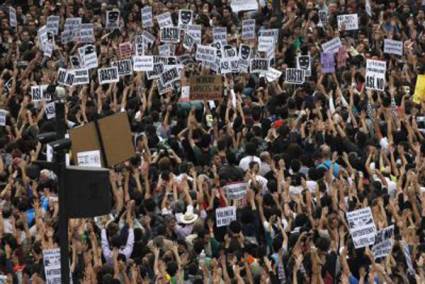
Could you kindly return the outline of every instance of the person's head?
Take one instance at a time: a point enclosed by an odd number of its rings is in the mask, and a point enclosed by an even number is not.
[[[245,152],[248,156],[252,156],[256,155],[257,148],[256,144],[252,142],[248,142],[245,146]]]

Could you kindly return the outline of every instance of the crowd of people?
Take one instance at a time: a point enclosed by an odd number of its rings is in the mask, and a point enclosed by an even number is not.
[[[113,209],[110,215],[69,221],[70,268],[72,283],[425,283],[425,116],[425,104],[418,92],[425,92],[418,79],[425,71],[425,2],[420,0],[273,0],[269,1],[207,0],[125,0],[119,1],[69,0],[51,1],[18,0],[4,2],[0,12],[0,283],[55,283],[46,269],[46,253],[59,247],[58,228],[58,176],[48,168],[35,173],[27,171],[34,162],[47,160],[46,145],[39,142],[38,135],[55,130],[55,120],[48,107],[53,97],[37,97],[33,87],[62,85],[66,95],[66,124],[68,130],[119,112],[127,112],[134,140],[135,156],[110,170]],[[248,68],[223,73],[219,65],[199,60],[198,46],[218,46],[214,40],[216,27],[224,27],[226,36],[220,43],[240,55],[241,44],[249,46],[251,58],[266,59],[276,77]],[[111,83],[102,82],[97,70],[109,67],[124,57],[120,45],[131,42],[130,55],[154,56],[155,65],[165,59],[168,70],[175,67],[180,77],[165,87],[161,76],[150,76],[149,71],[132,71]],[[185,94],[192,78],[201,75],[222,76],[221,98],[216,100],[193,100]],[[76,85],[57,75],[59,71],[84,68],[84,54],[78,50],[88,44],[94,44],[98,67],[89,68],[88,82]],[[384,80],[377,84],[367,74],[366,65],[371,59],[385,62]],[[298,57],[309,55],[302,82],[292,83],[285,74],[288,68],[300,69]],[[333,71],[324,68],[324,45],[337,37],[341,42],[332,53]],[[75,31],[91,22],[94,42],[81,42]],[[164,43],[164,21],[166,26],[179,28],[176,42]],[[255,21],[255,38],[243,38],[243,26],[249,18]],[[384,50],[388,39],[401,43],[401,55]],[[190,24],[201,26],[201,36],[186,36]],[[340,23],[340,15],[357,15],[358,22]],[[272,46],[258,36],[265,31],[272,31]],[[137,38],[146,32],[154,37],[138,43]],[[68,18],[80,18],[80,22],[65,24]],[[71,152],[71,165],[78,162]],[[169,11],[171,18],[158,17]],[[58,16],[57,28],[51,16]]]

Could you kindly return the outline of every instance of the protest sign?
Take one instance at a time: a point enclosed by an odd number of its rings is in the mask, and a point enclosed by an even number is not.
[[[221,42],[222,44],[226,44],[227,42],[227,28],[225,27],[213,27],[213,42]]]
[[[327,25],[328,23],[328,14],[327,10],[326,10],[323,9],[318,11],[319,21],[318,26],[322,27]]]
[[[160,38],[161,42],[172,43],[178,43],[180,40],[180,32],[179,28],[173,27],[164,27],[160,29]]]
[[[119,29],[120,13],[121,12],[117,9],[112,9],[114,10],[108,10],[106,16],[106,29],[112,30],[117,29]]]
[[[57,284],[62,283],[61,274],[60,248],[55,248],[53,249],[45,249],[42,251],[43,255],[43,260],[46,282],[46,283],[51,284]]]
[[[149,80],[158,79],[160,74],[163,72],[164,68],[164,64],[162,63],[155,63],[154,61],[153,69],[152,71],[148,71],[147,74],[148,81]]]
[[[287,68],[285,74],[285,83],[290,84],[303,84],[305,81],[305,77],[304,70],[300,69],[292,68]]]
[[[239,57],[233,56],[235,57],[230,57],[222,58],[220,61],[220,73],[222,74],[226,74],[234,72],[239,72]]]
[[[255,39],[256,38],[255,27],[255,19],[248,19],[242,21],[242,39],[245,40]]]
[[[53,34],[58,35],[59,31],[59,27],[60,17],[58,16],[52,15],[48,17],[47,16],[46,26],[48,31],[52,32]]]
[[[257,50],[261,52],[267,52],[271,49],[274,48],[274,37],[272,36],[260,36],[258,39],[258,46]]]
[[[344,31],[358,30],[358,15],[356,14],[344,14],[346,15],[341,15],[337,16],[338,26],[339,31],[346,30]]]
[[[231,1],[230,5],[233,12],[236,13],[243,11],[259,10],[258,9],[258,4],[257,0],[231,0]]]
[[[338,52],[339,48],[342,46],[341,41],[339,37],[336,37],[331,40],[326,42],[321,45],[323,50],[323,52],[330,53],[334,53]]]
[[[270,67],[269,68],[265,75],[268,82],[272,82],[278,79],[279,79],[282,74],[282,72],[274,68]]]
[[[39,29],[37,33],[40,46],[44,56],[51,57],[54,47],[54,35],[53,33],[48,31],[46,26],[44,26]]]
[[[93,43],[95,42],[94,27],[93,29],[94,25],[91,23],[80,24],[79,36],[79,40],[77,40],[81,43]]]
[[[76,69],[81,67],[80,59],[79,56],[73,55],[74,56],[70,56],[70,61],[72,68]]]
[[[9,7],[9,25],[14,28],[18,27],[17,26],[17,20],[16,13],[16,9],[12,7]]]
[[[183,39],[183,47],[188,50],[192,49],[193,45],[195,44],[195,40],[193,36],[186,32]]]
[[[190,87],[190,100],[221,100],[223,95],[223,90],[222,92],[223,87],[222,78],[220,75],[200,75],[198,76],[194,76],[190,77],[189,81]]]
[[[193,37],[195,43],[200,44],[201,44],[202,38],[202,26],[200,25],[188,25],[186,31],[186,33]]]
[[[422,75],[417,75],[416,84],[414,93],[413,97],[413,101],[418,104],[425,101],[425,75],[421,74]]]
[[[148,46],[153,45],[156,39],[156,37],[150,33],[146,31],[143,31],[141,35],[142,37],[142,41],[144,45],[144,48],[148,48]]]
[[[154,65],[154,61],[153,56],[133,56],[133,70],[137,72],[142,71],[153,71]]]
[[[279,30],[277,29],[261,29],[258,33],[258,37],[266,37],[270,36],[274,37],[274,42],[278,42],[279,36]]]
[[[250,72],[253,73],[266,73],[269,67],[269,60],[261,58],[254,58],[250,59]]]
[[[119,44],[119,53],[120,59],[126,59],[131,57],[133,53],[132,46],[131,42],[124,42]]]
[[[228,226],[231,222],[236,220],[236,207],[234,206],[228,206],[226,207],[218,208],[215,210],[216,216],[216,226],[219,227]]]
[[[116,62],[113,63],[113,66],[117,66],[119,76],[124,76],[131,75],[133,71],[132,64],[132,60],[130,59],[123,59],[125,60],[120,60]]]
[[[380,257],[385,257],[391,253],[394,241],[393,239],[394,231],[394,225],[392,225],[387,227],[382,230],[378,231],[375,238],[375,242],[372,248],[372,251],[374,255],[375,259],[382,258]]]
[[[79,51],[80,58],[84,67],[90,69],[97,68],[98,66],[98,62],[96,48],[94,45],[90,44],[91,45],[86,45],[78,49]]]
[[[373,245],[375,241],[376,229],[370,207],[355,210],[347,213],[347,220],[349,228],[349,231],[353,240],[354,245],[356,249],[368,246]]]
[[[366,89],[376,90],[380,91],[384,91],[385,87],[385,81],[386,63],[387,62],[383,61],[367,59],[366,64]]]
[[[119,81],[118,68],[115,66],[111,67],[98,69],[98,76],[99,84],[103,84],[114,83]]]
[[[333,53],[327,53],[323,52],[322,51],[320,61],[321,59],[321,72],[324,74],[330,73],[334,73],[335,71],[335,57]]]
[[[160,74],[160,81],[163,86],[166,86],[176,81],[180,80],[180,74],[176,67],[173,67],[172,69],[166,70]]]
[[[7,111],[2,109],[0,109],[0,126],[4,126],[6,125],[6,121]]]
[[[98,150],[95,150],[91,151],[86,151],[77,153],[77,160],[78,166],[83,167],[93,167],[100,168],[102,167],[101,160],[100,151]]]
[[[236,48],[230,45],[225,45],[223,48],[223,57],[226,58],[235,57],[237,56],[237,52]]]
[[[384,39],[384,53],[391,54],[393,54],[401,56],[403,55],[403,42],[401,41],[394,40],[388,39]]]
[[[64,68],[60,68],[59,67],[57,80],[58,84],[66,86],[72,86],[74,82],[74,78],[75,76],[73,72],[65,69]]]
[[[216,49],[213,47],[208,46],[204,45],[197,45],[197,47],[195,59],[198,61],[203,61],[213,63],[215,62],[216,53]]]
[[[297,58],[297,69],[301,69],[304,70],[305,74],[305,77],[307,77],[311,76],[311,59],[310,55],[298,55]]]
[[[247,45],[241,44],[239,48],[239,55],[238,53],[239,59],[239,68],[245,72],[247,72],[249,67],[249,60],[251,56],[251,47]]]
[[[62,43],[66,44],[67,43],[71,41],[75,41],[78,40],[79,35],[80,31],[80,26],[82,22],[82,18],[80,17],[70,17],[72,18],[68,18],[65,20],[64,29],[62,33]]]
[[[227,198],[233,200],[238,200],[244,198],[246,194],[248,184],[244,182],[237,182],[239,183],[235,183],[229,184],[223,187],[223,189],[225,193]]]
[[[171,14],[170,12],[166,12],[161,14],[157,16],[156,15],[156,19],[160,28],[168,27],[172,27],[173,26],[172,17],[171,19]]]
[[[72,70],[72,71],[74,75],[73,85],[83,85],[88,84],[90,83],[89,72],[87,68],[82,68],[80,69],[76,69]]]
[[[51,118],[55,118],[56,113],[55,112],[55,102],[49,102],[51,103],[47,103],[45,107],[45,113],[48,120],[53,119]]]
[[[184,29],[188,25],[192,24],[192,22],[193,14],[191,10],[184,10],[180,9],[179,11],[178,18],[178,25],[179,27]]]
[[[365,3],[365,10],[369,17],[372,17],[373,13],[372,12],[371,3],[370,5],[370,0],[366,0]]]
[[[151,6],[146,6],[141,9],[141,16],[142,24],[143,28],[148,28],[153,27],[153,23],[152,8]]]
[[[170,56],[171,54],[171,44],[163,44],[158,47],[159,52],[159,56]]]

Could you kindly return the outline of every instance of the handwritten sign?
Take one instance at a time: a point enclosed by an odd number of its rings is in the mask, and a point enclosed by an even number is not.
[[[219,75],[201,75],[199,76],[194,76],[190,77],[190,100],[221,100],[223,97],[223,86],[222,77]]]
[[[217,227],[221,227],[230,225],[231,222],[236,220],[236,207],[234,206],[228,206],[226,207],[218,208],[215,210],[216,216],[216,223]]]
[[[384,61],[375,60],[367,59],[366,64],[366,89],[376,90],[380,91],[384,91],[385,87],[386,62]]]
[[[354,30],[358,30],[358,15],[356,14],[344,14],[346,15],[341,15],[337,16],[338,26],[339,31],[343,30],[349,31]]]
[[[349,229],[355,248],[360,248],[372,245],[375,243],[376,228],[370,207],[360,209],[356,210],[347,213],[347,221]]]

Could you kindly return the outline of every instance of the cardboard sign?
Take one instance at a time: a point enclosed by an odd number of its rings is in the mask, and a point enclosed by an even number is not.
[[[82,43],[93,43],[95,42],[94,25],[91,23],[80,24],[79,37],[79,42]]]
[[[47,104],[46,103],[45,109],[45,113],[48,121],[49,120],[53,118],[55,118],[56,114],[55,109],[55,102],[51,102]]]
[[[243,11],[247,11],[258,10],[258,2],[255,0],[231,0],[231,4],[230,5],[233,12],[236,13]]]
[[[213,63],[215,62],[216,53],[216,49],[213,47],[208,46],[204,45],[197,45],[197,47],[195,59],[198,61],[203,61]]]
[[[285,83],[290,84],[303,84],[305,81],[305,77],[304,70],[300,69],[292,68],[287,68],[286,70],[285,79]]]
[[[190,35],[194,40],[195,43],[200,44],[201,44],[202,38],[202,26],[200,25],[188,25],[186,31],[186,33]]]
[[[86,151],[77,153],[77,162],[78,166],[83,167],[93,167],[100,168],[102,167],[101,160],[101,155],[99,150],[95,150],[91,151]]]
[[[154,61],[153,56],[133,56],[133,70],[137,72],[142,71],[153,71],[154,67]]]
[[[145,6],[145,7],[141,9],[141,19],[143,28],[148,28],[153,27],[153,23],[152,8],[151,6]]]
[[[72,71],[74,75],[73,85],[81,85],[90,84],[89,71],[87,68],[82,68],[80,69],[76,69],[72,70]]]
[[[160,38],[161,42],[172,43],[178,43],[180,40],[180,32],[179,28],[171,27],[165,27],[160,29]]]
[[[227,28],[225,27],[213,27],[213,42],[221,42],[222,44],[226,44],[227,42]]]
[[[346,15],[341,15],[337,16],[338,26],[339,31],[346,30],[344,31],[358,30],[358,15],[356,14],[344,14]]]
[[[375,243],[372,248],[372,251],[374,255],[375,259],[385,257],[391,253],[393,246],[394,242],[393,238],[394,234],[394,225],[392,225],[387,227],[382,230],[378,231],[375,238]]]
[[[192,24],[193,12],[190,10],[181,10],[183,9],[179,10],[178,19],[178,26],[183,29],[187,27],[187,25],[188,25]]]
[[[322,46],[323,52],[330,53],[334,53],[338,52],[339,48],[342,46],[341,41],[339,37],[336,37],[329,41],[322,44]]]
[[[48,31],[52,32],[54,35],[58,35],[59,31],[59,26],[60,18],[61,17],[52,15],[48,17],[47,16],[46,26]]]
[[[119,81],[118,69],[115,65],[114,67],[111,67],[98,69],[98,76],[99,84],[104,85],[102,84],[114,83]]]
[[[384,91],[385,87],[385,81],[386,63],[387,62],[383,61],[367,59],[366,64],[366,80],[365,85],[366,89],[376,90],[380,91]]]
[[[91,45],[86,45],[78,49],[79,51],[80,59],[82,59],[82,65],[86,68],[90,69],[97,68],[98,66],[98,62],[96,48],[94,45],[90,44]]]
[[[0,126],[6,126],[6,122],[7,112],[6,110],[0,109]]]
[[[355,210],[347,213],[347,221],[349,228],[350,233],[353,240],[354,245],[356,249],[368,246],[373,245],[375,241],[376,229],[372,213],[370,207]]]
[[[311,59],[310,55],[298,55],[297,58],[297,69],[301,69],[304,70],[305,74],[305,77],[310,77],[311,75]]]
[[[17,20],[16,13],[16,9],[12,7],[9,7],[9,25],[14,28],[18,27],[17,26]]]
[[[330,73],[334,73],[335,71],[335,57],[333,53],[321,53],[321,72],[325,74]]]
[[[394,40],[388,39],[384,39],[384,53],[391,54],[393,54],[401,56],[403,55],[403,42],[401,41]]]
[[[65,69],[64,68],[60,68],[59,67],[57,80],[58,84],[65,86],[72,86],[74,82],[74,78],[75,76],[73,72]]]
[[[235,56],[234,57],[230,57],[222,58],[220,61],[220,73],[222,74],[235,73],[239,72],[239,57]]]
[[[222,77],[219,75],[200,75],[198,76],[194,76],[190,77],[189,81],[190,87],[190,100],[221,100],[223,97],[223,86]]]
[[[274,49],[274,37],[272,36],[260,36],[258,40],[258,51],[263,52],[267,52],[271,49]]]
[[[124,42],[119,44],[119,54],[121,59],[131,58],[129,57],[131,57],[133,53],[132,46],[131,42]]]
[[[117,29],[119,29],[120,16],[120,12],[118,9],[114,9],[112,10],[108,10],[106,16],[106,29],[112,30]]]
[[[269,68],[265,75],[268,82],[272,82],[278,79],[279,79],[282,74],[282,72],[274,68],[270,67]]]
[[[269,60],[260,58],[252,58],[254,59],[250,59],[250,72],[253,73],[266,73],[269,68]]]
[[[170,12],[166,12],[162,14],[161,14],[156,17],[156,19],[160,28],[168,27],[172,27],[173,25],[173,24]]]
[[[46,281],[46,283],[62,283],[61,280],[61,268],[60,253],[60,249],[58,248],[54,248],[56,249],[50,249],[46,250],[45,248],[42,252],[43,252],[43,261],[45,273]]]
[[[255,27],[256,23],[255,24],[255,19],[248,19],[242,21],[242,39],[244,40],[248,40],[255,39],[256,37]]]
[[[246,194],[248,184],[244,182],[239,182],[241,183],[235,183],[229,184],[223,187],[224,192],[226,193],[226,197],[229,199],[234,200],[238,200],[244,198]]]
[[[118,72],[119,76],[124,76],[131,75],[133,71],[132,62],[132,60],[130,59],[125,59],[113,63],[113,66],[115,66],[118,68]]]
[[[216,216],[216,225],[217,227],[221,227],[230,225],[231,222],[236,220],[236,207],[234,206],[228,206],[226,207],[218,208],[215,210]]]
[[[170,68],[172,69],[167,70],[160,74],[160,80],[161,84],[165,86],[171,84],[176,81],[180,80],[180,74],[176,67]]]

